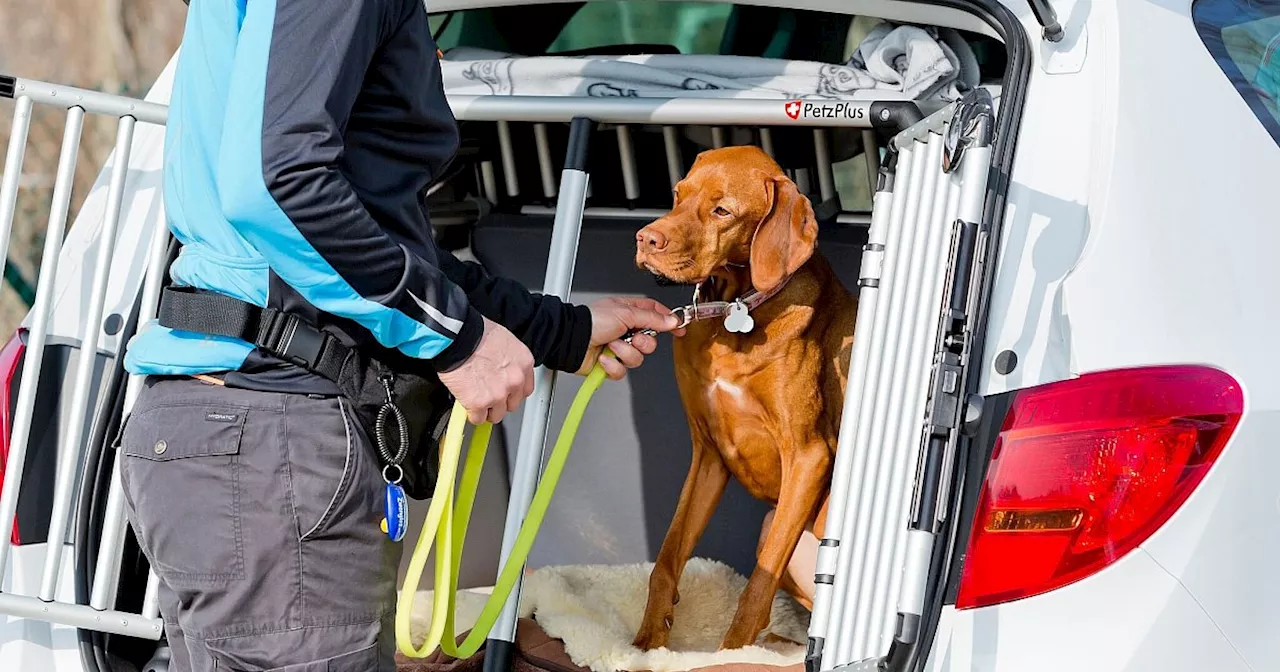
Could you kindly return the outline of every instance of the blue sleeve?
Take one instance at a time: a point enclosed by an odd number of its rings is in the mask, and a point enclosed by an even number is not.
[[[368,330],[383,346],[397,349],[412,357],[433,360],[438,370],[449,370],[469,357],[484,330],[480,313],[471,306],[465,292],[447,278],[443,270],[393,240],[370,214],[338,166],[343,154],[343,133],[379,47],[404,15],[405,0],[254,0],[246,4],[230,78],[229,101],[217,165],[217,183],[222,213],[236,230],[262,254],[277,276],[319,310],[352,320]]]

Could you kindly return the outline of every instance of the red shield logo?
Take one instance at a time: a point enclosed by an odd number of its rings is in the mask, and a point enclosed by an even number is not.
[[[784,110],[787,116],[793,120],[798,119],[802,109],[802,104],[799,100],[787,102],[784,107]]]

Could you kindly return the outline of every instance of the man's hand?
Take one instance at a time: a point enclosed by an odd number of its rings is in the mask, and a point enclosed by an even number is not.
[[[658,345],[656,339],[648,334],[636,333],[629,344],[621,339],[628,331],[648,329],[658,332],[672,332],[680,322],[669,309],[653,299],[645,298],[623,298],[619,297],[600,300],[590,306],[593,324],[589,350],[577,374],[586,375],[598,361],[610,379],[621,380],[629,369],[640,366],[645,356],[653,353]],[[604,353],[605,346],[615,354],[616,358],[608,356]],[[677,336],[684,331],[678,329]]]
[[[477,425],[486,421],[497,424],[508,412],[514,411],[532,392],[534,387],[533,370],[534,359],[529,349],[504,327],[485,318],[483,334],[475,350],[465,362],[453,370],[439,375],[440,379],[467,411],[470,422]]]

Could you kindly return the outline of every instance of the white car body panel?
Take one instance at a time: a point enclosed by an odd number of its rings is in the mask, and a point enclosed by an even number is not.
[[[1145,553],[1138,550],[1092,578],[1040,596],[992,608],[969,611],[946,609],[927,672],[968,670],[988,672],[1126,672],[1139,670],[1154,672],[1246,672],[1250,670],[1187,591]]]
[[[1102,2],[1054,2],[1068,32],[1084,12],[1091,33],[1085,61],[1077,74],[1046,74],[1042,48],[1033,71],[1013,175],[980,392],[990,394],[1071,377],[1088,371],[1173,363],[1205,364],[1223,369],[1241,382],[1247,413],[1215,467],[1173,518],[1135,552],[1094,576],[1044,595],[975,610],[946,609],[928,670],[980,672],[1082,670],[1103,672],[1280,670],[1280,616],[1267,607],[1280,598],[1275,562],[1280,556],[1276,475],[1280,473],[1277,358],[1272,355],[1280,317],[1272,308],[1280,282],[1280,266],[1273,258],[1280,245],[1280,150],[1205,49],[1191,22],[1189,0]],[[1020,362],[1012,375],[1002,377],[991,369],[995,353],[1013,348]],[[1025,15],[1028,34],[1037,36],[1038,26]]]
[[[41,621],[0,615],[0,668],[17,672],[39,671],[58,672],[73,672],[83,670],[78,645],[76,628]],[[45,544],[14,547],[10,562],[11,567],[0,586],[4,592],[31,594],[39,589],[44,564]],[[74,602],[74,585],[71,580],[74,568],[74,554],[64,552],[61,573],[62,579],[55,594],[55,600]]]

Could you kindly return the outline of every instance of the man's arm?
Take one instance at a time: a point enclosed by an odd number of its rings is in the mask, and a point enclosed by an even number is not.
[[[446,250],[440,250],[440,266],[448,278],[462,288],[471,303],[482,315],[504,326],[529,347],[536,363],[559,371],[574,372],[580,367],[589,347],[592,333],[592,312],[587,306],[570,304],[554,296],[533,293],[516,281],[490,275],[478,263],[460,260]]]
[[[217,171],[217,182],[223,213],[235,229],[261,253],[278,276],[318,309],[353,320],[370,331],[381,344],[417,358],[434,359],[440,371],[450,370],[471,356],[484,329],[480,313],[469,304],[466,294],[437,268],[392,240],[366,210],[337,165],[343,151],[343,130],[363,85],[364,76],[384,36],[400,24],[406,5],[396,0],[257,0],[247,3],[233,66]]]

